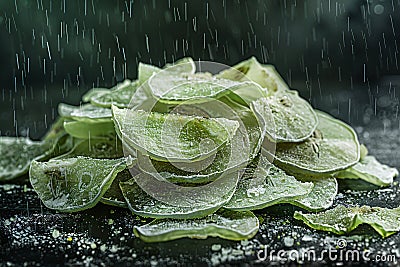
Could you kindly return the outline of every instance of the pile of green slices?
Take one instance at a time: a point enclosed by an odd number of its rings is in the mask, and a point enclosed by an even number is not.
[[[0,137],[0,181],[8,182],[28,172],[31,184],[46,207],[62,212],[74,212],[92,208],[99,202],[129,209],[136,215],[155,219],[148,223],[134,228],[135,235],[148,242],[166,241],[183,237],[200,238],[215,236],[232,240],[250,239],[259,231],[259,220],[252,212],[277,204],[297,205],[304,212],[296,212],[294,216],[313,228],[341,234],[347,233],[363,223],[369,224],[384,237],[400,230],[400,208],[390,209],[379,207],[346,207],[339,205],[331,210],[341,179],[360,179],[379,187],[390,186],[399,171],[380,163],[358,141],[356,133],[350,126],[323,112],[315,110],[295,91],[290,89],[271,65],[261,65],[254,57],[216,75],[198,72],[192,59],[185,58],[162,68],[140,63],[137,80],[123,82],[110,89],[94,88],[84,95],[80,107],[61,103],[58,110],[60,117],[40,142],[20,137]]]

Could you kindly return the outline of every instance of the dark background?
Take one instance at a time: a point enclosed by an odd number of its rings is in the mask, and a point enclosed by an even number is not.
[[[139,60],[161,66],[184,56],[190,56],[197,60],[211,60],[231,65],[255,55],[260,62],[274,64],[289,84],[297,89],[318,108],[320,97],[343,90],[349,91],[361,86],[365,94],[357,96],[371,98],[371,90],[387,75],[396,75],[398,71],[399,10],[400,4],[398,0],[384,1],[380,0],[302,1],[289,0],[279,1],[164,1],[32,0],[0,1],[0,135],[29,135],[34,138],[39,138],[57,114],[56,107],[62,101],[78,105],[81,95],[91,87],[110,87],[125,78],[135,79]],[[337,115],[345,119],[353,117],[338,110]],[[397,78],[390,76],[384,80],[395,83]],[[349,97],[344,93],[343,98],[347,101]]]

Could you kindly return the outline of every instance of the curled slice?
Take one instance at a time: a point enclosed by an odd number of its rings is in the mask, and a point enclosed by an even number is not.
[[[230,92],[230,90],[234,91],[238,87],[242,88],[247,83],[240,83],[224,79],[218,79],[207,73],[199,73],[193,74],[181,73],[177,73],[169,71],[161,71],[150,78],[148,82],[149,87],[153,95],[161,101],[169,103],[180,103],[184,101],[194,100],[206,102],[213,98],[217,98]]]
[[[333,209],[321,213],[305,214],[295,211],[294,218],[301,220],[313,229],[327,231],[342,235],[352,231],[359,225],[364,223],[368,224],[376,230],[382,237],[386,237],[400,231],[400,207],[392,209],[385,208],[364,206],[360,207],[346,207],[342,205],[339,205]]]
[[[392,184],[394,176],[395,178],[399,173],[397,169],[388,166],[380,163],[375,157],[371,156],[365,156],[358,163],[351,167],[335,174],[335,177],[339,178],[354,179],[361,179],[372,184],[379,186],[388,186]]]
[[[149,195],[142,189],[138,185],[135,181],[135,179],[146,179],[149,174],[142,173],[129,181],[120,183],[121,190],[130,210],[135,214],[146,217],[159,218],[174,218],[179,219],[200,218],[215,212],[217,210],[231,198],[235,190],[234,186],[229,192],[222,196],[210,194],[207,201],[201,205],[185,206],[176,206],[165,203],[154,198]],[[231,174],[238,176],[238,172]]]
[[[287,203],[298,206],[309,211],[319,211],[324,210],[330,208],[333,204],[334,199],[337,194],[338,188],[337,180],[332,177],[314,178],[308,177],[299,179],[304,182],[312,182],[314,186],[313,187],[310,193],[295,199],[291,199],[287,201]]]
[[[33,141],[28,138],[20,137],[21,138],[13,137],[0,137],[0,181],[4,181],[13,179],[24,174],[28,171],[30,164],[33,160],[40,160],[47,157],[51,152],[52,146],[49,142],[37,141]]]
[[[78,121],[91,123],[94,122],[110,122],[112,114],[110,109],[106,108],[98,107],[91,104],[87,104],[80,106],[74,106],[63,103],[60,103],[58,107],[58,111],[61,117]]]
[[[113,113],[115,126],[120,137],[127,145],[135,148],[143,153],[148,153],[152,158],[163,161],[179,162],[200,160],[216,153],[217,149],[230,140],[239,126],[239,122],[222,118],[215,118],[208,119],[200,117],[179,115],[180,114],[165,114],[154,112],[137,111],[128,109],[120,109],[113,106]]]
[[[269,97],[257,99],[253,104],[261,107],[263,106],[268,108],[268,113],[272,115],[275,126],[275,128],[267,127],[267,137],[268,137],[277,142],[300,142],[310,137],[315,130],[318,124],[318,118],[310,104],[299,96],[298,96],[297,92],[279,92]],[[260,116],[264,119],[265,116]]]
[[[51,160],[48,162],[41,162],[33,161],[30,168],[30,181],[34,189],[46,207],[66,212],[71,212],[83,210],[95,206],[110,186],[117,174],[125,169],[129,165],[133,164],[133,158],[109,159],[94,159],[86,157],[77,157],[68,159],[56,160]]]
[[[290,89],[283,79],[272,65],[261,65],[254,56],[249,59],[241,62],[231,68],[223,71],[217,75],[217,77],[237,81],[252,81],[258,84],[263,88],[270,94],[280,91],[285,91]]]
[[[312,190],[313,184],[308,182],[304,183],[296,180],[295,177],[287,175],[285,172],[268,162],[266,158],[260,156],[259,161],[255,161],[247,168],[245,173],[240,180],[236,192],[228,203],[224,205],[224,208],[235,210],[251,210],[262,209],[266,207],[281,203],[285,203],[293,199],[309,194]]]
[[[346,124],[322,112],[317,112],[319,122],[317,128],[311,137],[300,143],[278,143],[276,148],[275,161],[282,169],[291,173],[307,173],[317,175],[332,173],[349,167],[356,164],[359,160],[360,156],[360,147],[356,134],[352,128]]]
[[[219,210],[218,212],[201,219],[186,220],[166,219],[157,219],[145,225],[134,228],[134,234],[146,242],[161,242],[173,240],[181,238],[191,238],[204,239],[210,236],[218,237],[230,240],[243,240],[251,238],[258,232],[259,226],[259,222],[256,216],[252,213],[248,211],[240,212],[235,211]]]
[[[99,138],[105,137],[108,138],[116,135],[114,125],[111,120],[104,122],[92,122],[72,121],[68,121],[64,122],[64,128],[67,133],[76,138],[84,139]]]
[[[131,82],[130,80],[126,80],[123,82],[118,84],[107,92],[91,97],[90,101],[93,105],[101,107],[109,108],[113,105],[122,108],[128,107],[137,90],[139,86],[139,82],[137,81]]]

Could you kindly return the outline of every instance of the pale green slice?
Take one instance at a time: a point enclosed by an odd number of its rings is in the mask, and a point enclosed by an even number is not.
[[[399,175],[398,169],[390,167],[381,163],[377,161],[375,157],[371,156],[365,156],[362,160],[353,166],[349,168],[339,172],[334,175],[338,178],[357,179],[361,179],[372,184],[379,186],[390,186],[393,182],[393,178]]]
[[[298,206],[309,211],[319,211],[324,210],[330,208],[333,204],[334,199],[337,194],[338,188],[337,180],[333,177],[313,178],[309,177],[299,179],[304,182],[312,182],[314,186],[309,194],[297,198],[288,200],[287,203]]]
[[[209,119],[192,116],[187,116],[176,114],[165,114],[153,112],[138,111],[118,108],[113,106],[113,110],[114,122],[121,139],[127,144],[145,153],[148,153],[152,158],[163,161],[179,162],[200,160],[216,153],[217,149],[230,140],[239,126],[238,122],[222,118],[213,118]]]
[[[357,207],[346,207],[342,205],[339,205],[333,209],[321,213],[305,214],[295,211],[294,218],[301,220],[312,228],[319,230],[328,231],[341,235],[345,234],[352,231],[359,225],[365,223],[373,227],[382,237],[386,237],[400,231],[400,208],[388,209],[389,208],[371,207],[367,206]]]
[[[171,103],[180,103],[184,101],[191,101],[195,100],[200,101],[208,101],[212,98],[217,98],[230,92],[230,90],[234,91],[237,87],[241,88],[248,83],[240,83],[225,79],[218,79],[207,73],[185,74],[187,73],[177,73],[169,71],[162,71],[153,75],[148,81],[150,90],[154,96],[164,102]]]
[[[133,178],[129,170],[126,169],[118,173],[116,177],[113,181],[111,185],[102,197],[100,201],[105,204],[124,208],[128,208],[128,206],[123,195],[121,190],[120,185],[121,182],[125,182]]]
[[[319,122],[318,126],[311,137],[300,143],[278,143],[276,148],[275,161],[282,169],[292,173],[310,173],[316,175],[321,174],[332,173],[349,167],[356,164],[359,160],[360,156],[360,147],[356,134],[352,128],[346,124],[324,113],[318,111],[317,113]]]
[[[64,122],[64,128],[67,133],[76,138],[85,139],[97,138],[101,138],[105,137],[108,138],[116,135],[114,126],[113,122],[110,118],[109,121],[99,122],[92,122],[72,121],[68,121]]]
[[[288,91],[286,92],[280,92],[266,98],[260,98],[252,105],[262,105],[258,102],[263,102],[264,106],[268,108],[268,112],[273,116],[275,128],[267,127],[267,137],[272,138],[273,141],[278,142],[300,142],[310,137],[315,130],[318,124],[318,118],[310,104],[296,94]]]
[[[96,159],[85,157],[77,157],[68,159],[56,160],[51,160],[48,162],[41,162],[33,161],[31,165],[29,174],[31,183],[34,189],[46,207],[66,212],[80,211],[95,206],[110,186],[117,174],[125,169],[127,166],[132,164],[132,158],[110,159]]]
[[[249,59],[241,62],[231,68],[223,71],[217,75],[217,77],[237,81],[252,81],[258,84],[263,88],[270,94],[272,94],[278,91],[282,91],[289,90],[287,85],[279,74],[272,65],[261,65],[254,56]]]
[[[146,242],[161,242],[173,240],[181,238],[191,238],[204,239],[208,237],[219,237],[225,239],[238,241],[252,238],[258,231],[259,227],[259,222],[256,216],[252,213],[248,211],[240,212],[221,210],[216,213],[209,215],[205,218],[189,220],[165,219],[157,219],[148,224],[141,226],[134,226],[134,234]]]
[[[46,134],[42,141],[33,141],[27,137],[10,137],[0,136],[0,181],[7,181],[18,177],[28,172],[30,164],[33,160],[40,161],[59,155],[70,149],[71,144],[70,139],[66,134],[63,128],[63,120],[59,119],[54,123]]]
[[[102,159],[111,159],[120,158],[124,156],[123,150],[122,148],[122,144],[120,140],[116,138],[109,137],[107,138],[102,138],[80,139],[75,142],[74,146],[71,150],[64,154],[59,156],[54,159],[70,158],[80,156],[95,158]]]
[[[152,65],[140,62],[138,66],[138,78],[139,84],[143,84],[143,83],[147,82],[152,75],[161,71],[162,69]]]
[[[82,96],[82,101],[85,102],[90,102],[91,98],[99,96],[110,91],[110,89],[106,88],[92,88]]]
[[[137,81],[131,82],[130,80],[126,80],[123,82],[118,84],[113,88],[107,92],[102,94],[93,96],[90,100],[91,104],[102,107],[109,108],[113,105],[122,108],[129,107],[130,103],[135,95],[136,91],[139,86],[139,82]]]
[[[111,110],[107,108],[98,107],[91,104],[87,104],[80,106],[74,106],[63,103],[60,103],[58,107],[58,111],[61,117],[78,121],[90,123],[97,122],[106,122],[110,121],[111,117],[112,117]]]
[[[126,182],[120,183],[120,187],[130,210],[135,214],[145,217],[160,218],[170,218],[183,219],[200,218],[213,213],[217,210],[230,199],[235,191],[235,186],[226,194],[221,197],[221,195],[216,195],[210,194],[206,202],[201,205],[183,206],[174,206],[156,199],[147,194],[135,181],[135,179],[146,179],[149,174],[142,173]],[[237,176],[238,172],[231,174]]]
[[[276,204],[283,203],[296,198],[309,194],[313,188],[313,184],[308,182],[304,183],[296,180],[295,177],[287,175],[285,172],[268,162],[266,158],[261,157],[259,162],[254,162],[246,171],[240,180],[236,192],[228,203],[224,205],[224,208],[235,210],[253,210],[262,209]]]
[[[0,181],[5,181],[13,179],[18,177],[27,172],[32,161],[35,160],[41,160],[50,154],[52,149],[52,145],[50,143],[42,141],[33,141],[28,138],[22,137],[0,137]]]

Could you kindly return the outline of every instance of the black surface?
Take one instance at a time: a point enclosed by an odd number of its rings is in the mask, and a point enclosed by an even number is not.
[[[31,187],[21,179],[14,184],[0,184],[0,258],[3,263],[11,265],[89,265],[102,266],[118,265],[122,266],[137,265],[177,265],[206,265],[250,263],[248,264],[269,263],[269,258],[264,262],[258,261],[256,255],[265,246],[270,250],[300,251],[315,250],[318,258],[324,250],[335,249],[339,239],[346,239],[347,245],[342,251],[346,252],[355,249],[359,251],[369,250],[370,264],[379,265],[395,265],[394,258],[387,262],[374,261],[376,255],[394,255],[396,261],[400,261],[400,233],[383,239],[369,226],[361,226],[347,236],[338,236],[330,233],[312,230],[299,221],[292,219],[293,213],[297,208],[287,205],[280,205],[256,212],[262,222],[259,233],[252,240],[241,242],[234,242],[213,238],[202,240],[184,239],[162,243],[150,244],[145,243],[133,236],[132,227],[146,222],[127,210],[99,204],[94,209],[72,214],[58,213],[44,207]],[[318,96],[312,99],[315,107],[320,108],[351,123],[357,131],[361,142],[368,146],[370,153],[386,164],[400,168],[399,157],[400,140],[397,114],[398,100],[395,95],[396,89],[391,86],[381,86],[376,90],[372,90],[365,86],[353,91],[342,91],[338,94]],[[390,188],[378,189],[371,191],[351,191],[346,188],[346,183],[342,182],[334,204],[379,206],[386,207],[398,207],[400,200],[399,178]],[[363,260],[346,261],[345,256],[334,261],[325,253],[320,260],[312,261],[298,259],[294,261],[284,262],[275,257],[271,263],[340,264],[348,264],[357,265],[362,264]],[[284,237],[294,238],[294,246],[285,246]],[[358,183],[358,188],[366,188],[366,184]],[[55,230],[59,232],[58,237]]]

